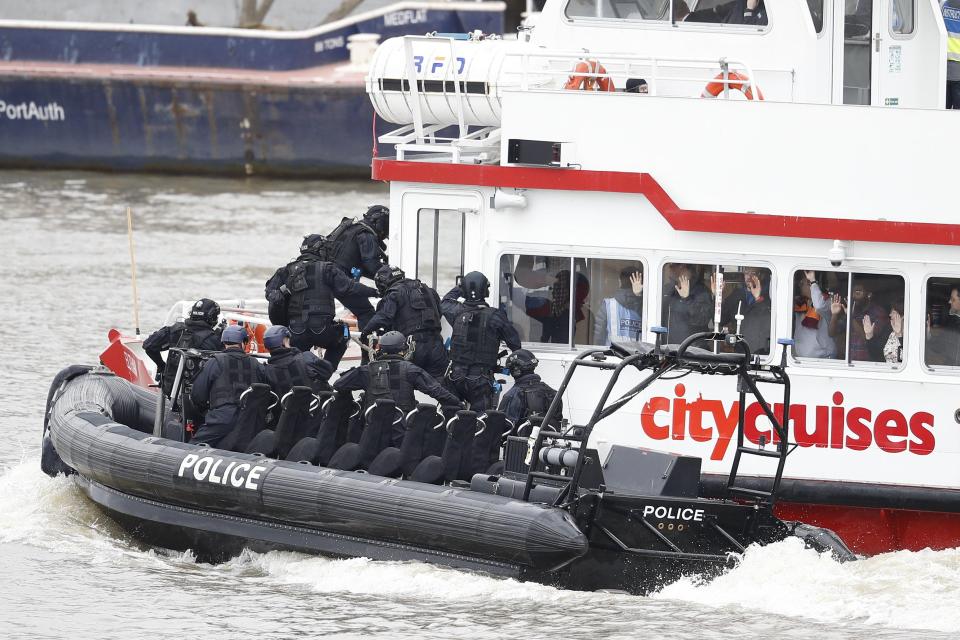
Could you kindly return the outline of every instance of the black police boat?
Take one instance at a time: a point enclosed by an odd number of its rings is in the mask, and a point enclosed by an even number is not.
[[[284,549],[342,557],[423,561],[575,589],[610,589],[642,594],[688,574],[713,576],[733,565],[748,545],[770,543],[794,535],[842,560],[854,557],[839,538],[827,530],[777,519],[772,512],[787,456],[796,447],[787,440],[790,385],[783,356],[778,364],[758,365],[741,337],[703,332],[677,345],[621,343],[585,351],[571,363],[556,397],[561,398],[578,370],[605,371],[608,378],[588,422],[577,426],[558,419],[557,399],[538,424],[511,425],[500,412],[442,414],[432,405],[422,404],[405,416],[390,401],[379,399],[362,413],[350,397],[321,397],[300,386],[279,400],[263,385],[253,385],[242,401],[241,420],[228,451],[186,443],[176,394],[193,353],[185,352],[169,412],[157,391],[137,387],[101,368],[74,366],[63,370],[53,382],[47,402],[42,465],[47,474],[72,473],[86,495],[126,529],[147,544],[180,550],[191,548],[200,559],[222,560],[247,548],[257,551]],[[642,394],[657,379],[690,373],[731,376],[743,408],[748,393],[757,399],[778,436],[767,448],[745,443],[741,410],[736,452],[724,500],[700,497],[700,459],[613,444],[602,456],[590,443],[594,426]],[[743,455],[765,456],[773,468],[767,488],[738,486],[737,471]],[[783,421],[778,419],[759,389],[762,384],[782,387]],[[640,381],[612,400],[613,389],[625,371],[639,372]]]

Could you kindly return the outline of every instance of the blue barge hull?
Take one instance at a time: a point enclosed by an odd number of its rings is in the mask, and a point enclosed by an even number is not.
[[[368,176],[371,157],[373,109],[362,85],[283,86],[195,81],[35,78],[0,77],[0,166],[11,168],[56,168],[244,175]]]
[[[348,60],[347,37],[356,33],[378,33],[383,38],[434,31],[502,33],[504,2],[402,2],[305,31],[279,32],[236,29],[0,21],[0,168],[54,168],[242,175],[247,174],[315,177],[368,176],[373,146],[373,110],[364,89],[362,72],[340,69]]]

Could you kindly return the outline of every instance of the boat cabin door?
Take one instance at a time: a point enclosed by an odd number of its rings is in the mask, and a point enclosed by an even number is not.
[[[843,37],[834,37],[834,103],[886,106],[900,106],[934,108],[942,107],[943,82],[939,70],[945,55],[945,42],[939,10],[938,0],[843,0],[835,4],[833,15],[833,33]]]

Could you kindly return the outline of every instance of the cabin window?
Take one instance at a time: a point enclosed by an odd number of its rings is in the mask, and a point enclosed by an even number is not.
[[[926,316],[924,362],[929,368],[954,367],[960,366],[960,278],[932,277],[926,281]]]
[[[794,319],[793,332],[795,357],[845,361],[849,364],[865,363],[884,364],[898,368],[903,361],[905,280],[899,275],[809,270],[794,273]]]
[[[625,260],[588,258],[577,262],[578,275],[584,275],[589,286],[587,301],[582,310],[586,316],[583,330],[577,330],[574,341],[579,344],[600,345],[606,346],[615,341],[641,341],[643,333],[644,267],[638,260]]]
[[[509,319],[516,327],[523,341],[572,346],[571,334],[583,335],[586,342],[587,328],[585,305],[589,290],[589,283],[580,266],[583,261],[566,256],[552,256],[518,254],[501,256],[500,269],[500,302]],[[571,287],[571,274],[574,274],[575,287]]]
[[[661,323],[668,329],[667,343],[677,344],[696,332],[719,330],[734,333],[738,329],[754,354],[765,355],[770,354],[772,316],[771,270],[760,266],[673,263],[664,264],[661,313]],[[721,295],[718,304],[717,291]]]
[[[889,10],[889,24],[890,32],[895,35],[909,35],[913,33],[914,29],[915,11],[914,0],[889,0],[890,5]]]
[[[758,0],[759,11],[744,11],[743,6],[735,0],[568,0],[564,14],[569,18],[592,18],[639,21],[710,23],[725,25],[767,25],[767,19],[762,0]]]
[[[822,33],[823,27],[823,16],[824,4],[823,0],[807,0],[808,7],[813,23],[815,30],[818,34]]]
[[[464,263],[464,247],[465,215],[462,211],[447,209],[425,209],[418,210],[416,278],[442,293],[452,288],[456,280],[456,276],[463,273]]]

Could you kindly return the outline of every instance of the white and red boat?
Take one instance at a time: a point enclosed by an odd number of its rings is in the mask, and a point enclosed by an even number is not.
[[[658,324],[682,334],[679,306],[719,290],[709,305],[709,323],[734,328],[727,302],[768,303],[769,361],[782,357],[776,338],[799,338],[787,357],[793,386],[790,437],[804,451],[787,462],[778,515],[832,528],[859,553],[960,546],[960,366],[942,348],[949,336],[950,298],[960,281],[960,231],[951,165],[958,115],[945,110],[946,35],[937,0],[767,0],[764,14],[753,25],[721,23],[715,0],[586,0],[549,0],[533,26],[516,41],[405,36],[381,44],[366,83],[377,114],[401,127],[380,136],[381,150],[395,144],[396,157],[374,159],[373,178],[390,182],[391,261],[444,293],[457,273],[477,269],[491,277],[492,294],[541,360],[540,373],[555,387],[575,354],[606,339],[603,312],[616,298],[622,272],[643,274],[642,305],[631,318],[647,341]],[[702,377],[658,383],[649,394],[598,427],[599,439],[703,457],[705,486],[721,491],[736,445],[731,439],[740,409],[747,413],[747,437],[760,447],[774,436],[758,404],[739,408],[728,382]],[[597,390],[579,387],[563,397],[566,414],[576,424],[592,409]],[[884,354],[868,346],[865,315],[875,335],[895,333]],[[757,484],[774,471],[760,460],[740,466]],[[817,284],[805,308],[797,297],[810,272]],[[646,82],[646,96],[622,91],[629,80]],[[819,352],[794,333],[818,331]],[[584,91],[583,86],[611,86],[615,91]]]

